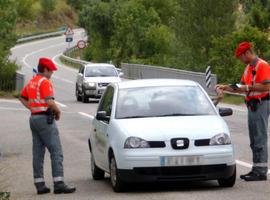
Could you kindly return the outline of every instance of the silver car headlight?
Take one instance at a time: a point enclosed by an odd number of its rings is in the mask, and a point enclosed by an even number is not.
[[[90,88],[93,89],[91,88],[95,89],[96,87],[96,83],[94,82],[84,82],[84,87],[86,88]]]
[[[222,134],[218,134],[211,138],[210,141],[210,145],[224,145],[231,144],[231,140],[229,135],[224,133],[220,133]]]
[[[149,143],[145,140],[141,138],[135,137],[130,137],[125,141],[124,148],[134,149],[132,148],[150,148],[150,147]]]

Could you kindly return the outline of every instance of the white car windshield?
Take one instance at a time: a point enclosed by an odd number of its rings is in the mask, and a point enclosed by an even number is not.
[[[85,76],[86,77],[117,77],[118,75],[117,71],[112,67],[100,66],[96,67],[86,67]]]
[[[120,89],[117,102],[116,113],[116,119],[133,118],[155,117],[178,116],[208,115],[217,115],[214,108],[200,87],[196,86],[167,86],[165,87],[149,87],[126,89]]]

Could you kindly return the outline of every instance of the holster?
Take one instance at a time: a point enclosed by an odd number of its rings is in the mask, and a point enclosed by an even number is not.
[[[54,113],[51,109],[49,109],[45,112],[47,112],[47,123],[49,124],[53,124],[54,118],[55,118]]]
[[[258,105],[262,102],[261,101],[260,99],[252,99],[248,101],[246,101],[246,104],[249,109],[250,108],[251,111],[254,112],[258,109]]]

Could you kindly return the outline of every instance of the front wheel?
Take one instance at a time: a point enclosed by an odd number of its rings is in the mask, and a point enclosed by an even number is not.
[[[218,182],[220,187],[233,187],[235,185],[236,177],[236,166],[234,172],[232,176],[226,179],[219,179]]]
[[[120,192],[124,191],[124,184],[120,178],[119,176],[119,172],[117,166],[116,161],[114,156],[113,155],[110,159],[110,178],[112,187],[115,193],[116,192]]]
[[[79,93],[79,91],[77,87],[76,88],[76,97],[77,101],[81,101],[82,99]]]
[[[89,99],[85,94],[84,90],[82,90],[82,98],[81,96],[82,100],[83,103],[88,103],[89,101]]]
[[[92,178],[95,180],[100,180],[104,179],[105,173],[103,170],[98,167],[97,166],[95,163],[93,154],[91,151],[91,170]]]

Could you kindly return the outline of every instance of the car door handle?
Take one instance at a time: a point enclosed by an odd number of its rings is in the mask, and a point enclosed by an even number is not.
[[[94,129],[94,133],[95,132],[98,130]]]

